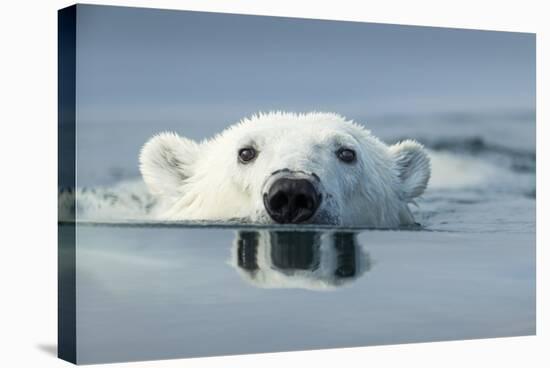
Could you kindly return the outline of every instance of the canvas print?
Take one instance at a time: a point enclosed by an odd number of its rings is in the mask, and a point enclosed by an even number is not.
[[[58,192],[59,274],[59,358],[82,364],[351,347],[529,335],[535,334],[535,161],[535,34],[521,33],[91,5],[78,5],[59,10],[59,188]]]

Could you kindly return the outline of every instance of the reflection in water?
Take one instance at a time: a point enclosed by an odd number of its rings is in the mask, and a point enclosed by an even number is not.
[[[239,231],[234,242],[231,264],[235,267],[244,279],[255,286],[263,288],[298,288],[314,290],[326,290],[345,285],[361,276],[370,269],[370,260],[368,254],[358,242],[356,234],[351,232],[315,232],[265,231]]]
[[[456,233],[416,231],[367,231],[354,234],[328,230],[301,228],[310,232],[284,232],[297,227],[219,229],[213,228],[146,226],[96,226],[77,224],[76,278],[72,277],[78,292],[70,298],[76,317],[76,337],[79,363],[101,363],[133,360],[189,357],[315,349],[524,335],[536,333],[535,246],[534,233]],[[60,290],[60,296],[67,295],[67,291]],[[370,264],[374,272],[367,272]]]

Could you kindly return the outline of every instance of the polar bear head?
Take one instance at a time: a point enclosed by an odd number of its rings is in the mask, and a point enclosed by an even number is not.
[[[225,220],[236,219],[259,223],[306,223],[354,226],[392,227],[415,222],[407,205],[424,192],[430,176],[429,158],[421,145],[409,140],[390,146],[386,145],[361,126],[338,115],[329,113],[316,113],[298,114],[277,112],[255,115],[229,127],[214,138],[199,142],[171,133],[161,133],[145,143],[140,156],[140,168],[143,178],[151,193],[160,199],[156,213],[160,219],[179,220]]]

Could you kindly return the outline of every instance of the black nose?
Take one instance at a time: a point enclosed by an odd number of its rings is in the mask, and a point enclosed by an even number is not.
[[[321,197],[311,182],[306,179],[284,178],[280,178],[273,183],[264,197],[264,205],[268,213],[275,222],[282,223],[301,223],[311,218],[315,213],[319,206],[321,201]]]

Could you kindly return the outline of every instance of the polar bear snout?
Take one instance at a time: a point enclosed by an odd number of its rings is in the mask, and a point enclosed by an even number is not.
[[[317,189],[314,181],[310,179],[305,175],[296,176],[291,173],[278,178],[272,181],[263,197],[264,207],[271,218],[278,223],[302,223],[313,217],[319,207],[322,200],[322,196]]]

